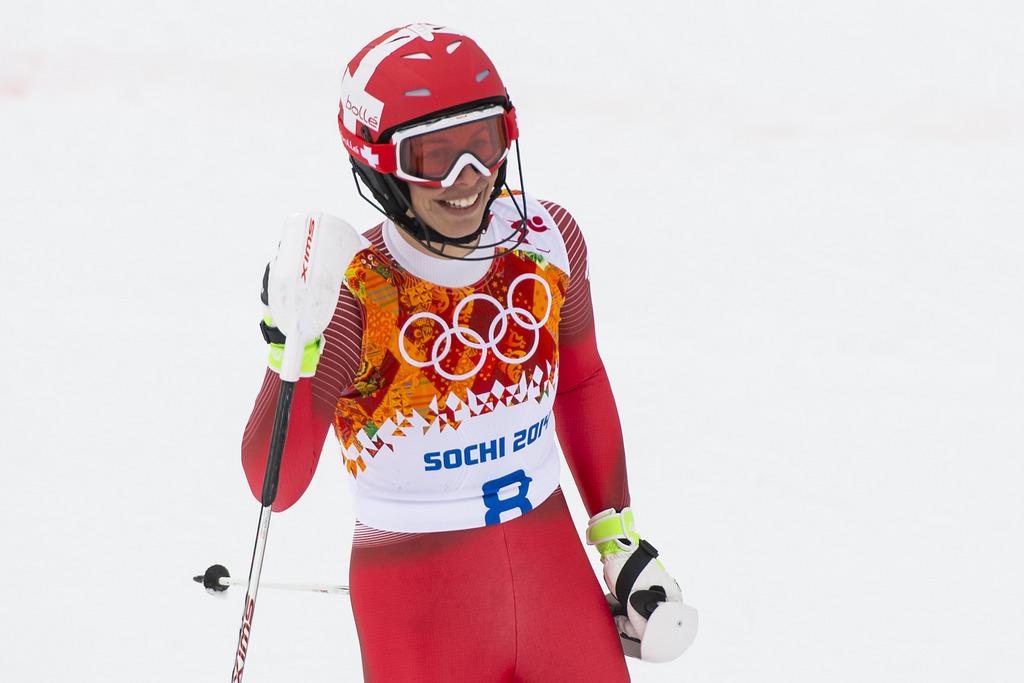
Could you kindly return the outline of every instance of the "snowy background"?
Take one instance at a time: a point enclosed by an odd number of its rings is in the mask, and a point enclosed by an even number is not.
[[[391,27],[419,19],[450,24],[474,35],[498,65],[520,112],[527,189],[570,207],[588,235],[601,346],[622,414],[639,523],[702,614],[702,630],[690,653],[669,665],[630,664],[636,682],[1024,681],[1024,343],[1024,6],[1013,0],[712,1],[663,3],[322,2],[4,0],[0,13],[0,295],[5,335],[0,414],[4,512],[0,517],[0,679],[7,681],[227,681],[241,611],[242,591],[214,600],[190,581],[213,561],[246,575],[258,513],[239,469],[238,441],[263,373],[264,349],[256,326],[258,281],[286,213],[323,209],[368,228],[377,215],[355,195],[334,121],[341,67],[365,42]],[[261,591],[246,681],[360,681],[358,648],[347,599]],[[345,582],[352,521],[340,460],[328,449],[306,498],[273,522],[264,579]]]

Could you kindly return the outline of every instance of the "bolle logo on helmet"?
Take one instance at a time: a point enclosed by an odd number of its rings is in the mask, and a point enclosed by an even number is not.
[[[346,110],[350,112],[358,119],[375,130],[379,130],[379,115],[371,115],[366,106],[353,104],[349,95],[346,95],[344,106]]]
[[[509,287],[506,301],[507,307],[491,296],[481,293],[471,294],[457,304],[452,315],[452,326],[432,312],[420,312],[410,317],[400,329],[398,346],[403,359],[412,366],[419,368],[432,367],[441,376],[451,381],[461,381],[471,377],[481,370],[488,356],[488,350],[501,361],[513,365],[522,364],[532,357],[540,341],[540,328],[544,326],[550,315],[552,307],[551,290],[546,280],[532,273],[526,273],[515,278]],[[428,318],[442,329],[432,346],[429,359],[422,361],[413,358],[406,347],[406,333],[413,323]],[[536,318],[531,311],[514,305],[513,300],[516,289],[525,280],[533,280],[540,284],[546,295],[546,309],[540,319]],[[474,367],[468,371],[460,374],[453,374],[442,368],[442,362],[452,349],[452,337],[457,338],[464,346],[479,351],[480,355]],[[471,327],[462,326],[459,319],[466,306],[475,301],[486,302],[495,308],[497,313],[487,328],[487,338]],[[499,348],[499,343],[505,336],[509,328],[510,319],[522,329],[533,333],[532,346],[520,357],[506,356]]]

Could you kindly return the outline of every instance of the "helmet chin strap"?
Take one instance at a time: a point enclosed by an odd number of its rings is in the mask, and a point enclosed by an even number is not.
[[[415,209],[405,193],[399,188],[395,179],[389,175],[386,179],[397,196],[401,197],[408,213],[400,220],[396,217],[392,217],[396,224],[426,249],[435,255],[454,260],[490,260],[510,253],[525,241],[528,222],[525,212],[525,200],[522,209],[513,197],[513,202],[523,222],[524,230],[505,239],[490,244],[480,245],[474,243],[486,232],[490,222],[490,207],[499,196],[503,187],[511,193],[505,181],[506,167],[504,163],[498,172],[495,184],[485,206],[479,226],[470,234],[459,237],[446,236],[431,227]],[[482,248],[505,246],[505,249],[483,256],[458,256],[445,252],[448,246]]]

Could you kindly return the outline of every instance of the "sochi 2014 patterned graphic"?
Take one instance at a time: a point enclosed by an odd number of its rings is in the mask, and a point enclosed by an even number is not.
[[[539,401],[554,390],[557,380],[557,335],[559,316],[569,277],[535,252],[517,251],[493,261],[490,271],[477,285],[463,288],[444,288],[422,280],[401,269],[371,246],[356,256],[346,275],[346,284],[364,307],[363,357],[353,391],[339,401],[334,422],[348,471],[356,477],[382,449],[389,452],[395,439],[404,437],[409,429],[457,429],[464,420],[532,399]]]

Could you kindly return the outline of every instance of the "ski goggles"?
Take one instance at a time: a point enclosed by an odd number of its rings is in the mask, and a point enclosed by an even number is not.
[[[362,140],[345,129],[341,130],[344,144],[352,155],[376,171],[395,175],[399,179],[416,184],[435,187],[450,187],[466,166],[473,166],[482,176],[489,176],[496,172],[509,153],[512,143],[518,135],[514,108],[506,111],[500,104],[484,108],[456,114],[396,131],[388,143],[375,144]]]

